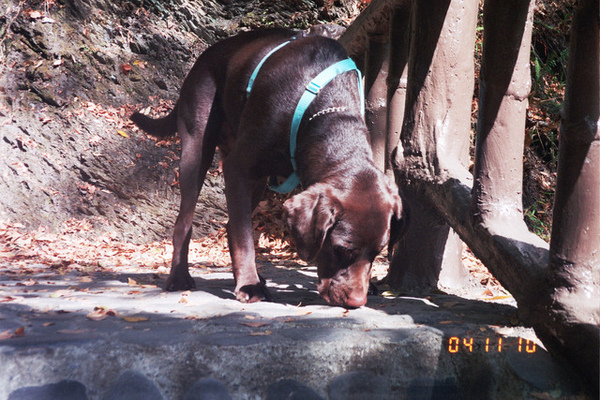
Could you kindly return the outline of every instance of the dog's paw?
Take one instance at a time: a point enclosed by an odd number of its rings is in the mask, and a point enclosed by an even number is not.
[[[262,283],[242,286],[238,291],[237,289],[235,293],[237,300],[243,303],[251,303],[261,301],[263,300],[268,301],[272,301],[272,297],[265,284],[261,282]]]
[[[165,291],[182,291],[195,289],[196,285],[194,280],[187,270],[185,273],[175,274],[171,274],[167,279],[165,286]]]

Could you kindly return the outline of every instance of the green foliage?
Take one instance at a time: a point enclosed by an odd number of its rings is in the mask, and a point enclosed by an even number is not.
[[[526,223],[530,230],[545,241],[549,242],[551,229],[551,215],[549,209],[552,205],[554,194],[553,190],[539,193],[540,197],[536,202],[527,208],[524,212]]]

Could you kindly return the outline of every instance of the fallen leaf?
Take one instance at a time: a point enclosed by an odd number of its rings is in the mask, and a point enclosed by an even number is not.
[[[492,298],[488,298],[485,300],[500,300],[512,298],[512,296],[508,295],[497,295],[499,296],[490,297]]]
[[[128,74],[132,71],[132,69],[131,65],[124,63],[120,65],[122,72],[127,75]]]
[[[133,323],[142,322],[148,321],[149,319],[148,317],[136,316],[121,316],[121,318],[127,322]]]
[[[271,335],[272,333],[272,331],[266,330],[268,331],[260,332],[253,332],[249,333],[249,336],[264,336]]]
[[[0,332],[0,340],[4,340],[9,339],[13,337],[13,331],[9,330],[5,330],[7,331]]]
[[[138,282],[131,278],[128,278],[128,285],[131,286],[137,286],[138,284]]]
[[[87,318],[94,321],[99,321],[103,320],[109,316],[117,316],[118,314],[117,312],[111,309],[109,309],[105,307],[96,307],[85,317]]]
[[[400,293],[401,292],[388,290],[381,293],[381,296],[385,298],[395,298],[401,295],[400,294]]]
[[[55,324],[54,322],[47,322],[42,324],[43,327],[47,327],[51,326]]]
[[[14,333],[15,337],[21,337],[25,335],[25,329],[22,325],[21,327],[17,328]]]
[[[147,284],[143,284],[139,286],[142,286],[140,287],[145,289],[150,288],[158,288],[158,286],[157,285]]]
[[[28,10],[24,12],[30,19],[39,19],[44,17],[44,16],[40,11],[34,10]]]
[[[126,138],[130,137],[129,136],[125,131],[121,130],[117,130],[117,133],[123,137]]]
[[[64,297],[67,295],[71,294],[71,291],[62,289],[60,290],[58,290],[50,294],[49,298],[59,298]]]
[[[10,296],[6,296],[2,298],[0,298],[0,303],[15,301],[17,299],[14,297]]]

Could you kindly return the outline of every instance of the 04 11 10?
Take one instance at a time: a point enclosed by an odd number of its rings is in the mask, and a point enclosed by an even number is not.
[[[520,338],[504,338],[500,337],[492,338],[485,338],[463,337],[453,336],[448,339],[447,350],[449,353],[454,354],[461,352],[471,353],[477,350],[487,353],[495,352],[500,353],[504,351],[509,347],[514,348],[520,353],[535,353],[537,350],[537,346],[535,342],[531,340]]]

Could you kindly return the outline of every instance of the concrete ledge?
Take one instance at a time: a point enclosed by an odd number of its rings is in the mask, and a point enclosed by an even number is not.
[[[190,397],[190,391],[200,379],[209,378],[219,381],[234,399],[268,398],[268,394],[300,386],[324,398],[378,398],[382,399],[475,398],[498,399],[526,398],[536,393],[580,394],[577,378],[545,352],[529,328],[514,326],[517,311],[510,305],[489,303],[440,294],[420,298],[407,296],[369,297],[368,307],[352,310],[326,306],[316,293],[314,270],[308,267],[284,268],[270,264],[262,267],[262,275],[266,277],[276,299],[274,303],[241,304],[233,299],[230,271],[194,269],[199,291],[167,294],[153,284],[162,284],[162,279],[151,272],[139,273],[139,268],[117,274],[76,272],[60,275],[51,271],[32,276],[25,284],[14,276],[0,276],[0,332],[5,336],[0,342],[0,399],[18,399],[17,394],[65,381],[78,391],[83,386],[89,399],[111,398],[123,377],[140,377],[142,383],[148,380],[165,399],[200,398]],[[536,343],[535,353],[527,353],[524,343],[531,350]],[[460,343],[449,342],[451,337],[459,338]],[[498,353],[498,338],[504,341]],[[518,338],[523,340],[519,351]]]

